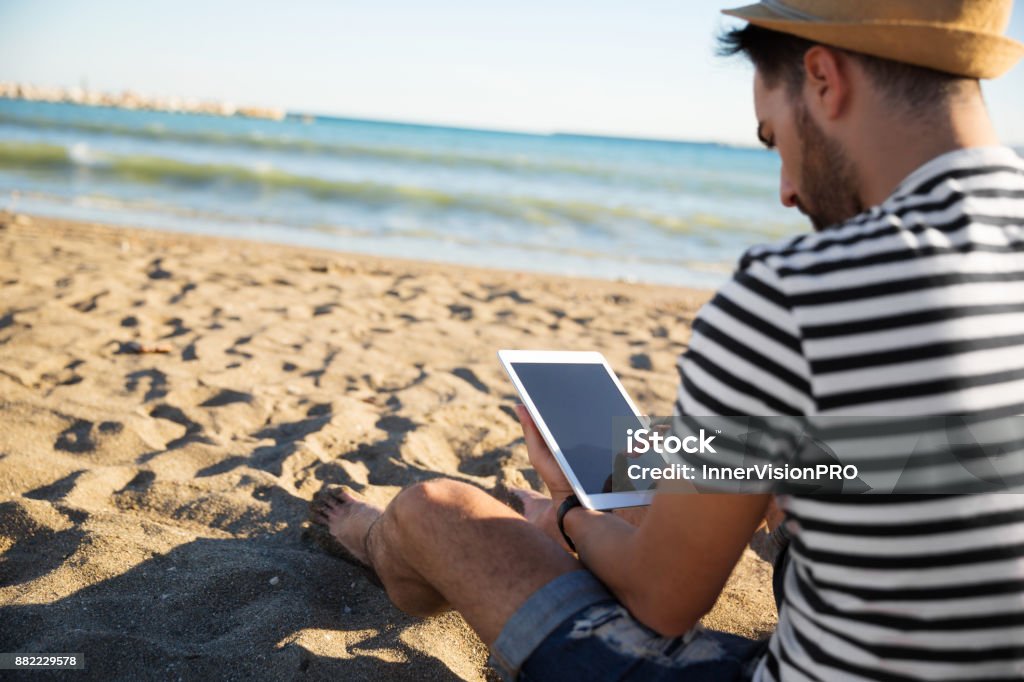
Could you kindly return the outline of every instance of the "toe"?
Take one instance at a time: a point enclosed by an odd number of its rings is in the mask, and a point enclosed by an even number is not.
[[[311,521],[318,515],[325,518],[329,512],[340,504],[338,498],[334,495],[333,486],[328,486],[323,488],[314,495],[309,505],[309,517]]]
[[[344,485],[330,485],[325,488],[325,491],[329,499],[334,499],[338,504],[343,504],[347,502],[357,500],[352,489]]]
[[[308,510],[308,517],[311,521],[322,515],[326,505],[322,500],[318,500],[314,498],[314,500],[310,502]]]

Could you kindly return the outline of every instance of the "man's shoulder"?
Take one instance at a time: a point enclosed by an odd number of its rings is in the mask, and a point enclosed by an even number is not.
[[[963,227],[964,215],[973,218],[976,214],[999,219],[1001,212],[1018,221],[1024,214],[1024,161],[1009,147],[990,147],[959,150],[936,157],[910,174],[885,201],[844,222],[817,232],[807,233],[752,247],[745,252],[739,261],[737,274],[758,271],[780,279],[795,275],[824,274],[840,263],[851,266],[876,260],[879,253],[898,249],[919,247],[921,233],[927,230],[949,234]]]
[[[879,231],[891,222],[892,213],[881,206],[877,206],[843,223],[831,226],[819,232],[809,232],[767,243],[752,246],[743,253],[737,265],[737,274],[768,270],[779,276],[784,276],[799,263],[804,264],[825,258],[834,258],[838,252],[846,251],[862,242],[879,236]]]

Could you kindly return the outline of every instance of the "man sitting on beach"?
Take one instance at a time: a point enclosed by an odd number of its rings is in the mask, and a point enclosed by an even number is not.
[[[1024,47],[1003,36],[1011,8],[1010,0],[767,0],[729,13],[750,23],[721,37],[724,53],[747,55],[755,65],[754,92],[758,137],[781,155],[781,201],[809,216],[816,233],[746,252],[734,276],[701,311],[680,366],[679,413],[699,415],[1012,415],[1024,412],[1024,161],[997,141],[977,82],[1012,68]],[[357,560],[374,570],[396,606],[418,616],[454,607],[491,648],[493,665],[507,678],[744,680],[749,679],[1019,679],[1024,665],[1024,496],[994,494],[935,498],[871,496],[817,498],[797,495],[778,498],[791,540],[776,633],[764,643],[699,627],[772,501],[769,495],[659,495],[636,527],[618,516],[572,507],[558,526],[555,510],[572,491],[523,407],[518,408],[531,461],[550,491],[550,499],[524,492],[525,517],[473,486],[439,478],[407,488],[382,511],[335,487],[320,493],[311,513]],[[571,538],[579,558],[568,551],[563,537]]]

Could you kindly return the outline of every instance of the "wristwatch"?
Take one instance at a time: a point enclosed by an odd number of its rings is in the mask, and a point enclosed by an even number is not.
[[[567,512],[572,509],[578,507],[582,507],[581,503],[575,494],[569,494],[560,505],[557,511],[557,526],[569,548],[576,553],[576,548],[573,542],[564,529],[564,518]]]

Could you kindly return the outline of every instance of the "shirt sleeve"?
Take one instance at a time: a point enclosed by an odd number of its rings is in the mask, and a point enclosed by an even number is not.
[[[761,259],[744,258],[735,274],[699,312],[694,322],[689,347],[680,357],[677,364],[680,380],[674,414],[697,416],[796,416],[814,414],[814,403],[808,362],[803,352],[800,331],[776,272]]]

